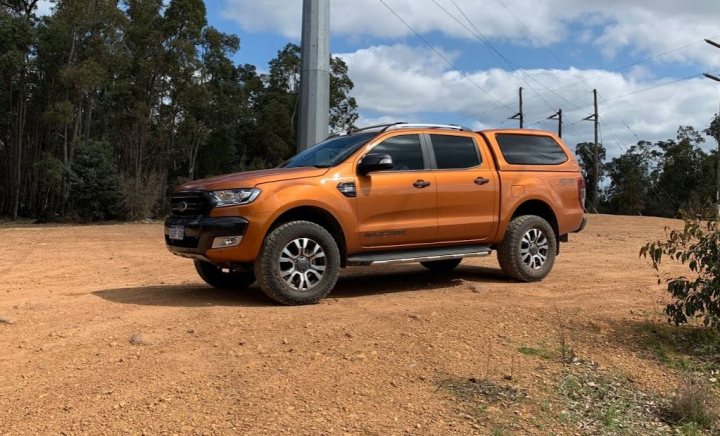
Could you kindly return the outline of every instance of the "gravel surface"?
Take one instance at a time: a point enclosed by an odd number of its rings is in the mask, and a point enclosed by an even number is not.
[[[89,226],[0,226],[0,434],[378,434],[488,434],[500,428],[523,433],[548,434],[579,433],[578,427],[562,418],[563,405],[548,408],[565,367],[561,361],[528,351],[545,346],[550,357],[560,344],[582,358],[627,377],[633,387],[653,395],[667,394],[677,377],[639,349],[633,330],[643,322],[660,319],[666,297],[652,270],[637,256],[641,244],[663,235],[665,226],[679,226],[678,221],[638,217],[590,216],[587,229],[562,246],[554,271],[543,283],[516,284],[501,275],[495,257],[465,260],[453,274],[438,275],[413,265],[345,269],[334,294],[315,306],[283,307],[272,304],[256,287],[244,292],[218,291],[202,284],[190,261],[170,255],[164,247],[161,224],[126,224]],[[483,395],[492,395],[481,415],[467,412],[467,402]],[[471,384],[460,397],[442,382],[467,379]]]

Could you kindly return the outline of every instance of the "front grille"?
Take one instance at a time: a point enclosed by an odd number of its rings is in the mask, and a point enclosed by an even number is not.
[[[201,216],[207,214],[211,207],[211,201],[208,193],[201,191],[182,191],[174,194],[171,198],[171,216]]]

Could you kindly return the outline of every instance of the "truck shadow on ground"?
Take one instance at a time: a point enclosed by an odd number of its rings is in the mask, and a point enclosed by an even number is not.
[[[346,270],[342,273],[334,290],[328,297],[337,299],[365,297],[375,295],[408,292],[421,292],[442,289],[452,289],[468,283],[485,284],[512,282],[498,269],[473,266],[462,266],[449,273],[438,273],[412,267],[400,267],[377,269],[363,269],[355,268]],[[105,289],[92,292],[96,296],[115,303],[154,306],[185,307],[226,306],[276,306],[255,284],[250,289],[237,291],[216,289],[200,283],[174,285],[152,285],[123,288]]]

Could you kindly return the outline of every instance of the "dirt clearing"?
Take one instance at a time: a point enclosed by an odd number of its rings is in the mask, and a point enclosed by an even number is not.
[[[190,261],[170,255],[164,247],[161,224],[0,227],[0,434],[394,434],[583,433],[585,429],[613,429],[585,409],[576,412],[571,400],[584,392],[565,395],[567,372],[578,366],[583,388],[621,377],[623,390],[630,386],[650,405],[626,409],[652,410],[654,399],[671,393],[679,375],[641,343],[650,322],[660,325],[666,296],[646,262],[637,258],[640,245],[662,235],[664,226],[678,226],[678,221],[638,217],[590,216],[587,229],[562,246],[553,273],[542,283],[522,284],[504,279],[494,257],[465,260],[453,274],[436,275],[417,265],[345,269],[335,292],[317,306],[283,307],[272,304],[256,287],[246,292],[217,291],[201,283]],[[639,423],[647,433],[668,431],[666,426],[648,414]]]

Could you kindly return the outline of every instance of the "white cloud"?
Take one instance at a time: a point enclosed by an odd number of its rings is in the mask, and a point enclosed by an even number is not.
[[[703,38],[720,36],[717,20],[720,15],[720,0],[697,0],[682,2],[675,0],[605,0],[601,2],[569,0],[501,0],[493,1],[461,0],[435,0],[448,14],[431,0],[383,0],[419,33],[436,31],[453,38],[474,39],[473,35],[461,26],[455,19],[472,29],[460,10],[466,15],[475,27],[487,37],[508,40],[515,43],[546,46],[571,37],[594,45],[610,59],[621,49],[642,55],[655,55],[688,44],[694,44],[669,54],[663,58],[682,62],[691,61],[710,66],[717,59],[712,48],[698,42]],[[377,0],[331,0],[331,27],[333,34],[352,37],[365,36],[380,38],[397,38],[412,35],[411,31]],[[225,0],[224,15],[236,21],[247,31],[272,31],[297,40],[300,34],[301,1],[273,0]],[[578,32],[575,36],[570,35],[569,27],[571,23]]]
[[[506,119],[517,111],[517,87],[525,87],[525,116],[527,127],[555,129],[556,123],[545,118],[563,107],[565,136],[569,144],[592,140],[592,122],[580,121],[592,112],[592,88],[598,88],[602,136],[612,156],[622,151],[623,147],[637,142],[638,138],[651,141],[673,138],[679,125],[692,125],[699,129],[705,128],[718,108],[720,87],[714,82],[697,78],[678,81],[662,87],[670,79],[646,79],[637,74],[626,76],[613,71],[569,69],[541,69],[514,71],[495,69],[462,73],[453,70],[428,48],[399,45],[375,46],[340,55],[346,62],[355,85],[354,94],[361,109],[374,113],[374,119],[361,119],[358,125],[401,120],[433,122],[425,117],[427,113],[440,112],[453,114],[450,121],[479,128],[516,126],[516,121]],[[496,100],[506,104],[500,106]]]

